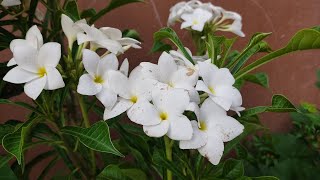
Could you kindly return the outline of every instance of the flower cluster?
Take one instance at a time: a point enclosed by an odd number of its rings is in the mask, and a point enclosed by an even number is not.
[[[187,2],[180,2],[173,6],[170,10],[170,14],[168,20],[168,26],[172,25],[176,22],[182,22],[181,29],[190,28],[193,30],[201,32],[203,31],[206,25],[210,31],[228,31],[233,33],[239,36],[243,37],[245,36],[241,29],[242,29],[242,20],[241,16],[237,13],[225,10],[221,7],[215,6],[209,2],[207,3],[203,3],[199,1],[195,0],[191,0]]]

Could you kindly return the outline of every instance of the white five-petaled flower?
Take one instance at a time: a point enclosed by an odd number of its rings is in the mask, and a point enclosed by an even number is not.
[[[158,64],[154,64],[147,62],[143,62],[140,64],[142,67],[142,71],[148,79],[150,78],[158,81],[157,86],[160,89],[165,89],[172,88],[188,90],[192,100],[190,101],[199,101],[199,96],[194,87],[196,85],[198,78],[198,71],[191,67],[181,66],[177,65],[174,59],[169,53],[163,52],[159,59]]]
[[[4,82],[5,81],[13,83],[18,84],[26,83],[24,87],[24,91],[30,98],[35,99],[39,96],[43,89],[48,90],[54,90],[65,86],[61,75],[56,68],[58,64],[61,57],[61,45],[57,43],[51,42],[43,45],[39,50],[28,44],[21,45],[17,46],[13,49],[13,53],[17,66],[12,69],[8,72],[4,78]]]
[[[214,65],[210,63],[204,62],[198,62],[199,66],[199,75],[203,78],[197,82],[196,89],[200,91],[206,92],[212,100],[220,106],[227,111],[231,109],[232,110],[240,111],[245,108],[240,107],[242,104],[242,97],[238,89],[232,86],[235,82],[234,78],[228,69],[224,68],[220,69]]]
[[[16,39],[11,41],[10,45],[10,49],[13,53],[15,47],[20,46],[26,46],[28,45],[33,47],[34,48],[39,50],[42,47],[43,43],[43,38],[40,31],[37,27],[38,26],[34,25],[28,30],[26,34],[26,38],[24,39]],[[16,65],[16,62],[14,58],[13,58],[8,62],[7,66],[11,66]]]
[[[188,28],[186,27],[191,27],[191,29],[195,30],[200,32],[204,30],[203,29],[205,25],[212,17],[212,13],[208,12],[208,11],[203,9],[197,8],[192,13],[184,14],[180,17],[185,21],[181,24],[181,29]]]
[[[76,25],[81,23],[86,24],[88,24],[87,23],[85,19],[80,20],[76,22],[74,22],[71,18],[64,14],[62,14],[61,19],[61,23],[63,31],[66,36],[68,40],[68,44],[70,49],[72,49],[73,42],[74,43],[77,39],[77,34],[81,32],[83,32],[81,28]]]
[[[185,90],[179,89],[171,89],[169,90],[156,90],[152,91],[152,104],[147,101],[140,103],[130,109],[130,114],[129,118],[133,121],[143,125],[143,129],[146,134],[151,137],[161,137],[165,135],[174,140],[191,140],[193,131],[190,121],[183,113],[187,108],[189,103],[189,98],[188,94]]]
[[[128,117],[131,117],[131,113],[132,113],[131,109],[133,109],[141,103],[147,102],[151,100],[151,92],[154,87],[155,81],[151,79],[147,79],[142,76],[141,70],[141,66],[137,66],[130,74],[129,78],[126,77],[126,74],[121,73],[118,71],[109,71],[109,81],[112,88],[116,93],[120,96],[117,102],[112,109],[105,109],[104,116],[104,120],[110,119],[117,116],[126,111],[127,111]],[[143,122],[143,119],[139,119],[139,121],[135,121],[135,119],[130,119],[134,122],[145,125],[153,125],[152,121]]]
[[[182,14],[187,13],[192,13],[195,8],[199,7],[202,3],[199,1],[195,0],[191,0],[187,2],[183,1],[176,4],[172,7],[170,8],[170,12],[168,20],[168,26],[174,25],[174,23],[180,19]]]
[[[21,4],[21,1],[19,0],[3,0],[1,3],[1,5],[7,7],[19,5]]]
[[[207,157],[212,164],[217,165],[222,157],[224,149],[224,142],[230,141],[239,135],[243,132],[244,126],[235,119],[229,116],[227,116],[226,111],[216,104],[210,99],[206,99],[203,103],[199,111],[197,104],[193,106],[195,111],[198,121],[191,121],[193,129],[193,135],[191,140],[184,141],[180,141],[179,145],[181,149],[198,149],[199,153],[203,156]]]
[[[112,92],[111,86],[108,81],[108,72],[111,70],[117,70],[119,65],[117,57],[113,54],[109,54],[102,58],[95,52],[90,50],[84,49],[83,52],[83,63],[86,70],[88,74],[84,74],[80,77],[78,86],[77,91],[79,94],[93,96],[91,95],[95,95],[104,106],[109,109],[113,107],[117,100],[117,95],[113,90]]]

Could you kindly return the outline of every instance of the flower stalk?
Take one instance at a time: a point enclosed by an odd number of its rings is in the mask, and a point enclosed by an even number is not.
[[[166,153],[166,157],[168,161],[172,162],[172,150],[173,140],[170,140],[168,136],[164,136],[165,147]],[[172,173],[168,168],[167,171],[167,180],[171,180],[173,179],[172,174]]]

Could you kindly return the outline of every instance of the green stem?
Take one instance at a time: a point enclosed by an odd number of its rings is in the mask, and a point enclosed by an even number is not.
[[[166,157],[171,163],[172,159],[172,146],[173,144],[169,138],[170,137],[164,136],[164,139],[166,151]],[[168,168],[167,171],[167,180],[171,180],[173,179],[172,177],[172,173]]]
[[[86,128],[89,128],[90,126],[89,117],[88,119],[88,114],[86,106],[85,102],[84,104],[83,96],[82,96],[78,94],[77,95],[79,103],[83,118],[83,121]],[[94,151],[90,149],[91,160],[92,170],[93,175],[95,175],[96,171],[96,167],[95,156]]]

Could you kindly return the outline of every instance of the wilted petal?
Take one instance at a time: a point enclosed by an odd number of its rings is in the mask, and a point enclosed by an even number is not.
[[[47,78],[46,76],[41,77],[43,78],[39,78],[26,83],[24,87],[24,91],[28,97],[29,97],[35,100],[40,95],[46,84]]]
[[[98,83],[95,83],[91,76],[89,74],[85,74],[80,77],[79,82],[77,89],[77,91],[79,94],[86,95],[95,95],[101,91],[102,89],[102,85]]]

